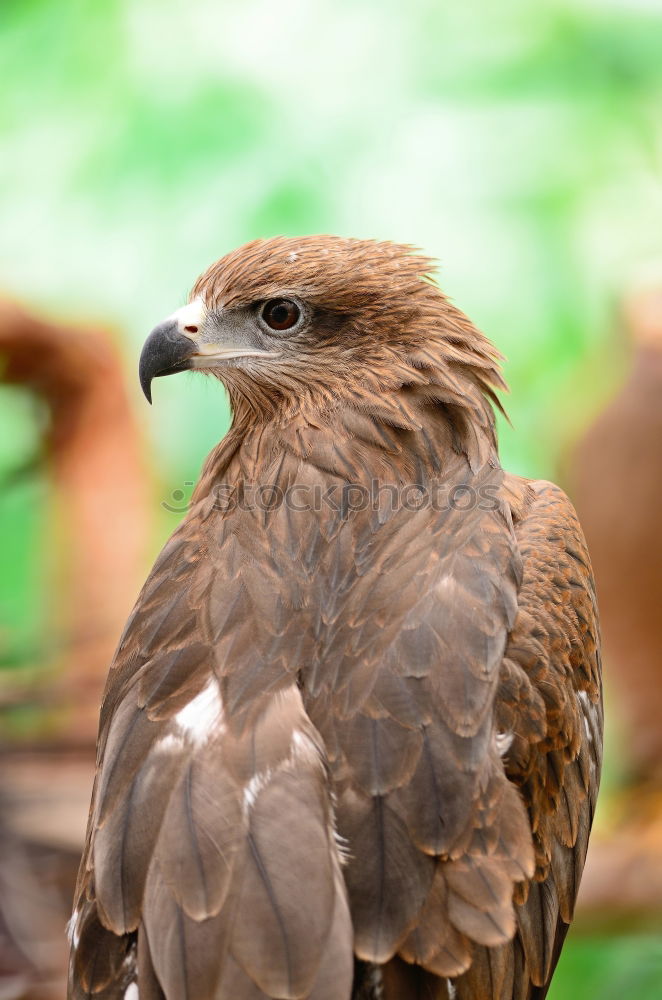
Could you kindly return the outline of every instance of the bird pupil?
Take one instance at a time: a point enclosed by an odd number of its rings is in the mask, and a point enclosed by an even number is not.
[[[295,325],[298,320],[300,315],[300,311],[296,303],[289,300],[284,299],[282,300],[273,300],[267,303],[262,314],[265,321],[272,329],[281,331],[289,329]]]

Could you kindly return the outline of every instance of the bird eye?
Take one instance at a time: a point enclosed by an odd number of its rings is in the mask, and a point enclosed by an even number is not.
[[[287,299],[273,299],[266,302],[262,308],[261,313],[261,317],[268,327],[276,331],[283,331],[288,330],[295,326],[299,319],[301,314],[301,309],[294,301]]]

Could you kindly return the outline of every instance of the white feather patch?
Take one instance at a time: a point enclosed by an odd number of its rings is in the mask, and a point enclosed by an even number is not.
[[[443,593],[450,593],[458,589],[458,584],[456,579],[450,574],[446,572],[438,581],[435,588]]]
[[[185,741],[182,735],[171,733],[167,733],[163,738],[156,742],[154,748],[154,752],[159,753],[179,753],[185,747]]]
[[[81,912],[78,908],[73,913],[67,924],[66,929],[67,938],[73,946],[75,948],[77,948],[80,940],[80,931],[79,924]]]
[[[323,766],[319,750],[314,741],[304,732],[298,729],[293,729],[291,739],[289,760],[292,765],[297,761],[314,766]],[[245,816],[251,808],[252,809],[261,790],[273,779],[273,769],[267,768],[253,775],[244,788],[243,797],[243,807]],[[281,767],[288,762],[283,761],[280,766]]]
[[[174,717],[175,725],[197,746],[202,746],[214,732],[219,732],[223,727],[223,707],[218,684],[216,679],[212,677],[205,687],[183,708]]]
[[[292,759],[302,760],[309,764],[320,765],[322,762],[319,750],[314,741],[304,732],[295,728],[292,733],[290,754]]]
[[[593,727],[597,728],[597,708],[591,701],[586,691],[579,691],[577,696],[580,703],[586,738],[590,745],[593,743]]]
[[[498,753],[503,757],[508,751],[512,743],[514,736],[513,732],[507,731],[502,732],[500,731],[496,733],[495,740]]]
[[[270,781],[272,774],[271,768],[255,774],[244,788],[243,799],[243,806],[245,814],[253,807],[259,793]]]

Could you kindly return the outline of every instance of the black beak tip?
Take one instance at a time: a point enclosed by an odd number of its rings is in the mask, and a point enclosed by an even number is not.
[[[149,405],[152,405],[151,384],[152,379],[141,379],[140,382],[143,393]]]
[[[187,370],[190,366],[189,360],[196,348],[190,339],[180,334],[177,330],[176,324],[167,321],[154,329],[146,340],[141,353],[138,370],[140,385],[148,403],[152,404],[151,384],[154,378]]]
[[[151,384],[154,377],[152,366],[149,362],[148,352],[143,348],[140,359],[139,366],[139,379],[142,390],[149,404],[152,404]]]

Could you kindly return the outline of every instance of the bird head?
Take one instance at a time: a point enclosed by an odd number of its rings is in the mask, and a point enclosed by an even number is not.
[[[227,387],[235,413],[240,408],[264,416],[337,406],[342,400],[381,395],[411,382],[421,385],[421,371],[436,369],[436,383],[478,380],[481,390],[494,398],[488,385],[503,387],[495,349],[429,279],[432,262],[405,245],[325,236],[257,240],[233,251],[212,265],[195,283],[189,302],[156,327],[146,341],[140,360],[140,382],[149,402],[152,378],[195,369],[217,376]]]

